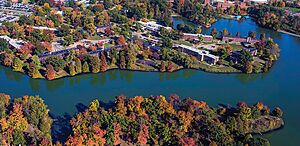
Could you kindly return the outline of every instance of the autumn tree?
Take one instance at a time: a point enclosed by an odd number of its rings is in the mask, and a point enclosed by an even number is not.
[[[37,55],[33,55],[31,58],[31,63],[33,63],[36,67],[37,65],[38,70],[41,66],[41,63],[39,57]]]
[[[54,68],[56,72],[57,70],[57,72],[64,69],[66,65],[65,59],[64,61],[61,57],[57,56],[51,56],[47,58],[46,57],[45,63],[47,64],[51,64]]]
[[[69,65],[69,74],[72,76],[76,75],[75,65],[72,63]]]
[[[120,124],[118,123],[114,123],[113,126],[114,132],[113,136],[114,134],[113,141],[113,145],[120,145],[121,143],[121,137],[120,136],[122,132],[122,128]]]
[[[106,59],[106,55],[105,57],[104,52],[101,52],[101,63],[100,61],[101,65],[101,68],[100,66],[101,72],[105,72],[106,71],[108,67]]]
[[[40,74],[38,66],[35,66],[37,65],[31,62],[29,65],[28,71],[28,75],[32,77],[33,78],[39,78],[40,76]]]
[[[165,72],[166,71],[166,67],[164,61],[161,61],[160,70],[160,72]]]
[[[218,32],[216,28],[212,28],[211,33],[211,34],[215,40],[216,36],[217,38]]]
[[[140,127],[139,133],[138,136],[137,140],[138,138],[138,143],[141,145],[146,145],[147,143],[147,141],[149,137],[148,126],[147,126],[144,124],[143,123]]]
[[[117,95],[115,102],[115,109],[117,113],[124,116],[127,112],[127,106],[126,108],[125,103],[126,97],[122,95],[118,96]]]
[[[173,72],[174,70],[173,63],[170,61],[168,61],[167,71],[169,72]]]
[[[87,62],[84,62],[83,67],[83,69],[82,69],[84,73],[86,73],[90,72],[89,66]]]
[[[120,52],[120,57],[119,66],[121,69],[125,69],[126,67],[126,63],[125,52],[123,51]]]
[[[110,53],[111,59],[110,63],[111,61],[111,65],[115,65],[117,62],[119,58],[118,54],[118,50],[117,52],[116,48],[112,48],[109,53]]]
[[[73,59],[75,60],[75,69],[77,74],[81,73],[82,71],[82,64],[80,59],[78,58]]]
[[[145,60],[149,58],[150,55],[151,57],[152,53],[150,49],[146,49],[142,51],[143,60],[144,58]]]
[[[96,73],[98,73],[100,70],[100,61],[98,57],[99,56],[89,56],[89,65],[91,68],[91,72]]]
[[[89,45],[89,50],[92,51],[98,50],[97,49],[97,47],[93,45],[91,45],[90,47]]]
[[[126,66],[127,64],[126,68],[131,69],[133,69],[136,62],[136,53],[134,49],[135,48],[131,48],[131,46],[127,51],[126,56],[126,60],[127,62]]]
[[[2,60],[2,64],[6,66],[10,66],[8,67],[12,66],[13,62],[13,58],[16,57],[11,53],[5,53],[3,54],[2,54],[4,59]]]
[[[117,39],[117,44],[120,45],[125,45],[126,43],[125,37],[122,35]]]
[[[52,80],[55,79],[55,71],[52,65],[51,64],[47,64],[46,67],[46,72],[45,76],[48,80]]]
[[[228,30],[225,28],[222,30],[222,36],[228,36],[229,34]]]
[[[42,43],[42,45],[46,50],[50,52],[54,51],[52,44],[49,42],[46,42]]]
[[[23,61],[22,61],[17,57],[16,56],[13,60],[13,65],[12,66],[14,71],[22,71],[23,69]]]
[[[4,118],[7,114],[7,109],[6,109],[9,104],[10,98],[10,96],[9,95],[3,94],[1,92],[0,97],[0,119]]]

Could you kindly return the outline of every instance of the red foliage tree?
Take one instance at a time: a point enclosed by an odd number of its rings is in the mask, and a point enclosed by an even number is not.
[[[126,43],[125,37],[122,35],[118,38],[117,43],[117,44],[121,45],[125,45]]]
[[[173,72],[174,70],[173,63],[170,61],[168,61],[167,71],[169,72]]]
[[[179,0],[179,3],[182,8],[183,4],[184,6],[185,0]]]
[[[42,46],[46,49],[48,49],[46,50],[50,52],[54,51],[51,43],[47,42],[43,42],[45,43],[42,43]]]
[[[34,30],[32,26],[27,26],[25,30],[26,33],[29,34],[33,32]]]
[[[166,67],[164,61],[162,61],[160,68],[160,72],[165,72],[166,71]]]
[[[90,52],[91,51],[94,51],[98,48],[96,46],[92,45],[90,46],[89,47]]]
[[[101,65],[101,69],[100,67],[101,72],[105,72],[106,71],[108,67],[106,59],[106,57],[102,51],[101,56],[101,63],[100,61]]]
[[[196,142],[193,138],[187,137],[183,138],[180,139],[180,144],[183,146],[196,146]]]
[[[127,109],[125,105],[125,101],[126,97],[123,95],[119,96],[117,96],[115,101],[116,111],[118,113],[122,115],[125,115],[127,111]]]
[[[248,107],[246,106],[248,105],[244,102],[238,102],[237,106],[240,108]]]
[[[32,43],[28,42],[29,43],[26,43],[20,47],[19,51],[23,54],[28,54],[32,53],[32,51],[33,47],[34,47]]]
[[[114,144],[112,145],[117,145],[121,144],[121,140],[120,136],[122,131],[121,125],[119,123],[115,123],[113,124],[114,126]]]
[[[146,145],[147,143],[148,138],[149,138],[148,128],[149,127],[144,124],[143,123],[140,127],[140,130],[138,136],[138,143],[141,145]]]
[[[102,130],[99,126],[100,125],[96,124],[93,126],[94,134],[93,136],[96,142],[97,141],[99,143],[101,144],[99,145],[105,145],[106,141],[105,137],[106,133],[106,130]]]

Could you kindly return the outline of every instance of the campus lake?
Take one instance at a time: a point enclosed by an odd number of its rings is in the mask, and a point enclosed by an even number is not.
[[[299,62],[300,50],[300,38],[258,27],[252,20],[248,19],[241,23],[233,20],[220,19],[217,23],[214,23],[212,27],[216,27],[219,32],[225,27],[233,34],[239,31],[243,37],[247,34],[249,30],[256,31],[257,34],[264,33],[273,38],[279,45],[281,49],[281,56],[279,60],[268,73],[248,75],[242,74],[222,74],[208,73],[196,70],[182,70],[177,72],[171,73],[139,72],[112,70],[105,73],[93,74],[89,74],[68,78],[51,81],[32,79],[25,75],[11,71],[11,69],[0,66],[0,92],[9,94],[13,97],[19,97],[23,95],[40,95],[49,107],[51,113],[55,115],[73,114],[84,105],[88,105],[90,101],[96,98],[107,103],[113,101],[116,95],[124,94],[128,97],[139,95],[147,96],[152,95],[163,95],[167,96],[174,93],[178,94],[181,98],[190,97],[199,100],[203,100],[212,106],[216,106],[221,103],[234,105],[240,101],[244,101],[250,104],[260,101],[272,108],[278,106],[283,109],[284,113],[285,127],[264,136],[271,141],[271,145],[278,146],[284,145],[295,146],[299,144],[300,130],[300,126],[299,122],[300,118],[300,84],[300,66]],[[203,33],[209,33],[212,28],[204,29]],[[184,21],[175,19],[175,23],[181,23]]]

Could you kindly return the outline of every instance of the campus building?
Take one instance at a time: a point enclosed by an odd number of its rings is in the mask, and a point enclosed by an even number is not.
[[[208,52],[210,51],[202,50],[189,46],[183,45],[174,45],[174,47],[178,49],[178,51],[194,56],[199,60],[201,61],[205,61],[210,64],[215,65],[219,61],[219,57],[211,54]]]

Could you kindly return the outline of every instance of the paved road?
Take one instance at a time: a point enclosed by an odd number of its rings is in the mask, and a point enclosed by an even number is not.
[[[43,54],[39,55],[39,58],[44,58],[50,56],[60,55],[65,54],[72,50],[80,50],[77,48],[71,48],[63,50],[52,52],[47,52]],[[107,52],[110,51],[111,48],[117,48],[117,49],[122,47],[125,45],[117,45],[112,47],[111,47],[103,49],[104,48],[98,48],[97,50],[88,52],[88,54],[95,54],[103,51]]]

